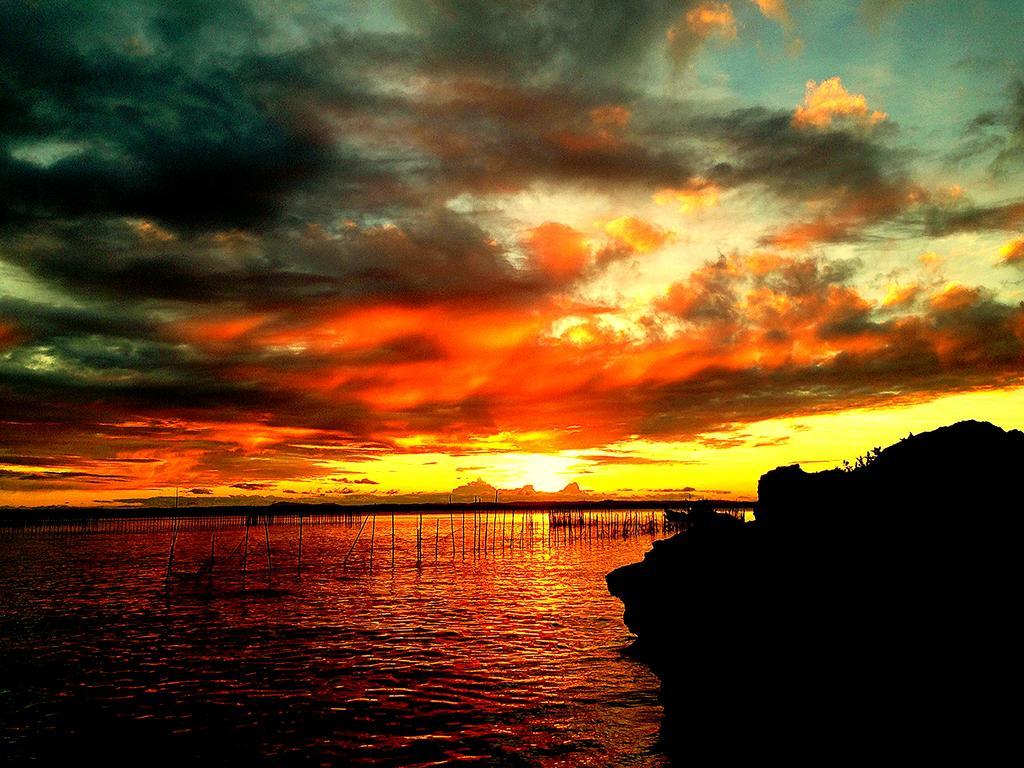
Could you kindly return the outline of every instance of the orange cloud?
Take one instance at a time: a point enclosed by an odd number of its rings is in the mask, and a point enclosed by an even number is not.
[[[656,303],[657,308],[684,319],[694,321],[727,321],[734,318],[738,309],[738,298],[735,285],[745,267],[735,259],[721,259],[707,264],[691,273],[687,279],[671,285],[662,300]]]
[[[531,256],[531,263],[540,270],[558,279],[569,279],[580,275],[592,261],[592,252],[583,234],[567,225],[549,221],[529,231],[525,239],[525,244]]]
[[[142,242],[151,243],[165,243],[175,240],[174,234],[168,231],[154,222],[146,220],[138,220],[132,222],[137,235]]]
[[[585,131],[565,130],[551,133],[544,137],[550,143],[570,153],[583,154],[612,150],[620,144],[620,139],[605,128],[594,131]]]
[[[589,113],[590,125],[582,129],[570,128],[548,132],[544,139],[570,153],[581,154],[612,151],[625,145],[620,132],[631,122],[632,113],[628,107],[616,104],[608,104],[591,109]]]
[[[614,239],[625,244],[631,249],[639,253],[645,253],[660,248],[672,237],[670,232],[658,226],[635,216],[622,216],[607,222],[604,226],[605,232]]]
[[[590,111],[590,117],[592,122],[596,125],[600,126],[625,127],[631,120],[632,114],[630,109],[622,105],[613,104],[596,107]]]
[[[815,201],[814,207],[821,211],[814,220],[792,223],[762,239],[764,243],[785,250],[802,250],[819,243],[851,241],[859,238],[863,229],[894,216],[905,210],[919,199],[916,188],[909,191],[902,185],[880,184],[866,190],[842,193],[836,199]]]
[[[785,0],[751,0],[759,9],[762,15],[777,22],[787,28],[791,22]]]
[[[930,297],[930,306],[935,310],[943,312],[952,312],[965,309],[977,303],[981,295],[980,288],[967,286],[953,280]]]
[[[217,494],[240,482],[278,486],[283,479],[311,492],[325,476],[347,476],[339,461],[394,460],[402,453],[496,454],[529,445],[537,453],[604,445],[637,433],[654,436],[692,435],[722,424],[853,407],[899,391],[910,401],[950,390],[950,371],[958,371],[955,387],[989,386],[1019,372],[1024,311],[993,302],[985,313],[968,311],[986,295],[979,289],[952,283],[933,296],[919,314],[875,316],[876,307],[847,282],[852,275],[826,260],[762,250],[751,254],[734,254],[701,266],[669,289],[647,319],[648,334],[622,334],[615,331],[614,307],[586,307],[563,298],[494,307],[463,302],[308,309],[307,313],[276,317],[226,341],[238,355],[222,357],[222,383],[242,382],[253,395],[266,391],[269,399],[210,418],[171,404],[165,417],[119,422],[101,413],[56,440],[53,432],[15,431],[11,455],[41,456],[39,463],[0,476],[0,487],[138,489],[174,486],[214,488]],[[551,222],[530,235],[559,254],[586,245],[580,232]],[[106,465],[69,455],[77,443],[82,451],[137,460]],[[276,347],[298,344],[308,351],[284,359],[263,356]],[[69,456],[45,458],[57,441]]]
[[[713,207],[718,204],[721,189],[715,184],[701,177],[693,177],[682,188],[663,188],[654,193],[652,199],[657,205],[678,204],[680,212],[686,214],[691,214],[702,209]]]
[[[701,357],[707,362],[708,349],[715,348],[719,353],[719,363],[732,367],[819,363],[840,352],[861,352],[877,347],[879,341],[875,332],[866,321],[874,306],[854,289],[841,283],[822,261],[814,258],[798,258],[762,252],[747,255],[734,254],[706,264],[682,281],[671,286],[656,308],[689,322],[686,337],[704,347]]]
[[[247,315],[231,316],[221,315],[187,319],[172,326],[172,334],[202,344],[216,344],[237,341],[249,334],[267,321],[268,315]]]
[[[844,219],[821,219],[816,221],[793,224],[772,235],[766,242],[772,246],[784,250],[802,250],[820,242],[827,242],[841,240],[847,237],[852,225],[851,221]]]
[[[0,349],[4,349],[8,347],[12,347],[23,341],[23,336],[14,325],[0,320]]]
[[[1001,263],[1007,265],[1024,265],[1024,236],[1007,243],[1000,249]]]
[[[684,62],[696,52],[704,41],[712,37],[727,41],[735,39],[737,35],[736,21],[729,3],[708,1],[699,4],[682,15],[666,32],[669,56],[678,64]]]
[[[712,35],[717,35],[725,39],[734,39],[737,34],[736,20],[729,3],[707,0],[685,13],[685,22],[690,31],[700,39],[704,39]],[[669,40],[673,40],[680,34],[678,24],[669,30],[668,34]]]
[[[828,128],[836,118],[849,120],[863,126],[869,127],[885,119],[887,115],[883,112],[870,110],[865,95],[849,93],[841,82],[841,78],[837,76],[824,80],[820,84],[813,80],[807,81],[803,103],[797,106],[793,118],[794,126],[802,128]]]

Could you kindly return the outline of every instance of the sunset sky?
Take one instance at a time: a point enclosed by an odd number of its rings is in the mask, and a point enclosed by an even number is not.
[[[754,496],[759,474],[783,463],[825,469],[905,435],[969,417],[1024,428],[1024,5],[1014,0],[825,0],[300,1],[1,1],[0,10],[0,505],[131,503],[153,497],[262,502],[275,499],[392,500],[439,498],[490,486],[555,491],[573,482],[596,496]]]

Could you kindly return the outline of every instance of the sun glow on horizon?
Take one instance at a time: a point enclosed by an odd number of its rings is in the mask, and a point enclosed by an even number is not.
[[[74,504],[87,506],[172,498],[177,490],[182,504],[201,504],[233,499],[240,503],[271,500],[355,502],[362,503],[447,499],[452,490],[460,491],[459,500],[494,500],[490,495],[497,488],[499,497],[509,501],[509,493],[531,486],[536,493],[555,495],[574,482],[587,498],[672,498],[697,497],[755,499],[759,475],[779,465],[800,464],[808,471],[832,468],[877,445],[886,446],[913,432],[927,431],[969,417],[987,418],[1005,429],[1024,429],[1024,387],[971,392],[881,408],[861,408],[810,414],[732,425],[729,429],[705,433],[695,439],[675,440],[636,437],[595,448],[542,451],[477,450],[472,453],[375,452],[356,461],[332,458],[318,461],[313,475],[277,479],[260,477],[227,485],[189,469],[189,456],[178,453],[161,458],[153,450],[106,465],[139,473],[130,480],[135,489],[112,493],[107,489],[67,489],[6,493],[3,503],[15,506]],[[0,473],[41,474],[51,468],[0,460]],[[59,471],[75,476],[80,473],[107,474],[101,462]],[[238,441],[257,453],[266,435]],[[154,484],[164,471],[178,476],[178,483]],[[508,435],[494,440],[498,447],[516,436]]]

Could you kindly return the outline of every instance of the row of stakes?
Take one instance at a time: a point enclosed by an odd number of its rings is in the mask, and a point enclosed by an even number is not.
[[[653,510],[574,510],[542,513],[520,513],[519,546],[532,548],[536,540],[537,518],[546,519],[546,540],[549,545],[560,541],[571,543],[581,540],[622,539],[637,535],[654,535],[670,530],[673,526]],[[498,513],[473,511],[471,554],[474,559],[496,552],[500,542],[501,551],[514,549],[516,541],[516,514],[514,509],[510,514],[502,510],[500,535],[498,531]],[[205,576],[212,578],[216,557],[216,529],[211,533],[210,554],[197,571],[174,574],[174,559],[182,520],[176,519],[173,526],[166,568],[165,585],[169,590],[175,576],[196,581]],[[376,547],[376,512],[362,516],[356,533],[339,565],[340,571],[345,571],[369,521],[368,565],[372,573]],[[254,522],[246,517],[243,537],[223,561],[230,560],[241,548],[241,572],[243,588],[249,571],[250,533]],[[454,513],[449,510],[448,519],[452,561],[457,557],[457,539],[461,537],[461,557],[466,560],[466,513],[463,509],[459,528],[461,536],[457,537]],[[270,519],[263,517],[262,524],[268,584],[272,580],[274,571],[269,534]],[[417,516],[416,537],[416,567],[424,565],[424,520],[422,512]],[[298,519],[297,575],[301,575],[304,526],[304,520],[301,514]],[[390,565],[393,570],[396,564],[396,540],[395,515],[392,511],[390,537]],[[441,517],[436,517],[434,529],[434,561],[440,561]]]

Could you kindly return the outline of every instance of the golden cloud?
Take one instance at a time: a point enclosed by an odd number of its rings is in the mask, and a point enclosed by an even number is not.
[[[804,128],[827,128],[837,119],[849,120],[866,127],[872,126],[886,119],[886,113],[875,110],[870,110],[865,95],[850,93],[843,85],[839,76],[825,79],[820,84],[811,79],[806,83],[804,101],[796,107],[793,118],[794,126]]]
[[[759,9],[762,15],[777,22],[785,27],[789,25],[790,19],[785,0],[751,0]]]
[[[702,39],[715,34],[727,39],[735,38],[737,33],[736,22],[731,6],[727,3],[710,1],[704,2],[687,12],[685,16],[687,26]]]
[[[1001,264],[1012,265],[1024,265],[1024,237],[1021,237],[1007,243],[1000,249]]]
[[[920,292],[921,288],[919,284],[915,283],[900,285],[894,283],[889,286],[881,305],[886,308],[895,308],[907,306],[913,302]]]
[[[604,231],[615,240],[624,244],[634,251],[644,253],[655,250],[663,246],[671,237],[671,232],[636,216],[621,216],[604,224]]]
[[[691,214],[703,209],[713,207],[719,203],[720,189],[716,184],[701,177],[694,177],[688,181],[684,187],[678,188],[665,187],[659,190],[652,196],[653,201],[660,206],[677,202],[681,213]]]

